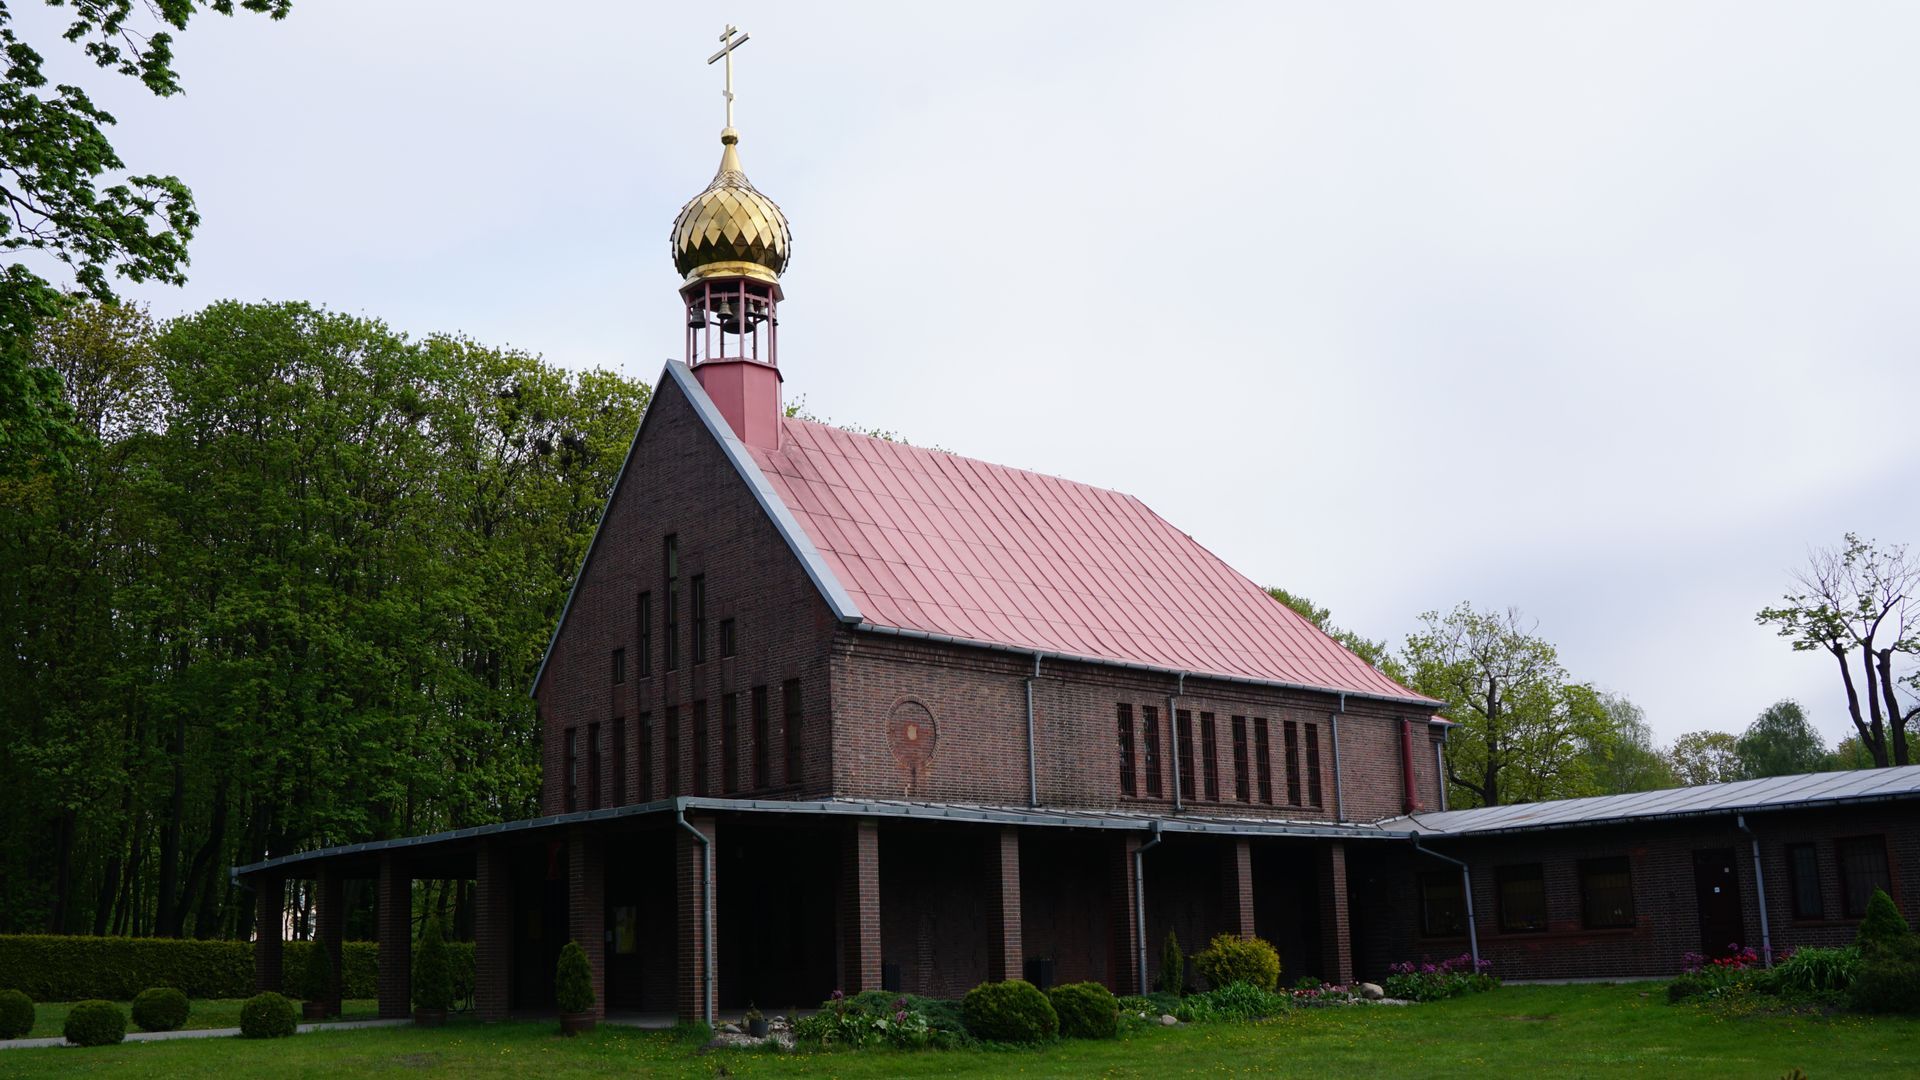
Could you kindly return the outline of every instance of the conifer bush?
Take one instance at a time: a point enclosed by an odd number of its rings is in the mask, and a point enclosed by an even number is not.
[[[1858,1011],[1885,1013],[1920,1013],[1920,942],[1885,891],[1875,890],[1854,941],[1862,958],[1854,971],[1849,993],[1850,1004]]]
[[[429,921],[418,944],[412,966],[412,996],[414,1005],[418,1010],[445,1011],[450,1007],[454,993],[452,973],[442,920],[437,916]],[[589,1007],[591,1003],[591,992],[589,983]]]
[[[35,1019],[34,1003],[28,995],[17,989],[0,990],[0,1039],[24,1038],[32,1029]]]
[[[127,1024],[127,1016],[117,1003],[97,999],[77,1003],[71,1007],[65,1022],[63,1034],[68,1042],[82,1047],[114,1044],[124,1040]]]
[[[154,987],[144,991],[133,1000],[131,1011],[133,1021],[142,1031],[153,1032],[178,1030],[186,1021],[190,1010],[189,998],[182,992],[172,987]]]
[[[1876,889],[1869,900],[1863,919],[1856,932],[1855,944],[1866,958],[1897,951],[1903,943],[1912,937],[1911,928],[1889,895],[1883,890]]]
[[[591,1010],[595,1002],[589,962],[582,947],[576,941],[569,941],[562,949],[556,966],[556,1005],[563,1014],[580,1014]]]
[[[1159,982],[1159,988],[1162,992],[1177,995],[1183,993],[1185,981],[1185,958],[1175,933],[1170,930],[1163,944]]]
[[[1060,1036],[1070,1038],[1112,1038],[1118,1033],[1118,1000],[1105,986],[1097,982],[1083,982],[1053,987],[1047,994],[1058,1018]]]
[[[269,991],[258,994],[248,999],[242,1007],[240,1028],[242,1037],[258,1039],[287,1037],[294,1034],[297,1028],[295,1012],[292,1002],[281,994]]]
[[[1260,938],[1243,939],[1231,933],[1222,933],[1213,938],[1206,949],[1193,956],[1194,965],[1212,988],[1218,989],[1236,982],[1243,982],[1262,990],[1271,992],[1276,989],[1281,969],[1279,954],[1270,943]]]
[[[962,1003],[963,1016],[969,1033],[981,1040],[1009,1043],[1029,1043],[1054,1039],[1059,1031],[1059,1017],[1047,996],[1026,980],[1010,980],[1003,982],[981,984],[968,992]]]

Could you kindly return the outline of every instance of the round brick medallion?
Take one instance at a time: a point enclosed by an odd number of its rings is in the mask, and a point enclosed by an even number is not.
[[[891,711],[888,724],[889,745],[896,760],[911,776],[916,775],[929,764],[934,754],[937,738],[937,724],[929,709],[920,701],[908,699],[898,703]]]

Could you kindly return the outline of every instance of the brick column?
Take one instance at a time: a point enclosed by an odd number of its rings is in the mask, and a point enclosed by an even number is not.
[[[1243,837],[1233,838],[1224,854],[1223,870],[1224,926],[1226,932],[1234,933],[1244,940],[1256,937],[1253,880],[1249,838]]]
[[[1346,868],[1343,843],[1331,842],[1321,852],[1318,862],[1321,915],[1322,977],[1325,981],[1340,984],[1350,983],[1354,980]]]
[[[388,853],[381,856],[376,898],[377,972],[378,1016],[384,1019],[400,1019],[410,1016],[411,966],[411,877],[408,868],[400,856]]]
[[[316,910],[316,948],[324,948],[328,953],[333,979],[327,995],[330,1016],[339,1013],[343,981],[342,962],[342,941],[344,922],[344,880],[336,870],[323,869],[318,880],[318,892]]]
[[[255,897],[254,992],[283,991],[283,952],[285,881],[280,878],[259,877],[254,880]]]
[[[1004,826],[989,838],[988,925],[988,979],[994,981],[1024,978],[1019,832],[1015,826]]]
[[[1134,854],[1143,844],[1137,835],[1124,834],[1114,843],[1110,877],[1111,891],[1111,916],[1113,961],[1110,967],[1112,988],[1116,994],[1142,993],[1145,973],[1139,970],[1139,946],[1141,938],[1135,902]]]
[[[706,896],[702,884],[709,852],[700,840],[685,829],[675,828],[675,878],[677,913],[676,1013],[682,1021],[701,1021],[717,1010],[717,967],[713,986],[707,982],[706,931]],[[712,844],[717,844],[717,826],[713,817],[688,817],[686,821]],[[718,852],[715,848],[711,864],[717,876]]]
[[[476,857],[476,878],[474,918],[475,942],[475,1011],[483,1022],[497,1022],[509,1019],[512,942],[512,894],[508,861],[504,848],[496,842],[484,842]]]
[[[603,841],[599,835],[577,828],[569,835],[568,862],[568,926],[570,938],[579,944],[585,953],[591,970],[594,1002],[590,1012],[597,1019],[605,1016],[605,944],[606,926]]]
[[[882,964],[880,914],[878,823],[873,819],[859,819],[847,834],[842,854],[842,878],[839,906],[844,953],[843,989],[849,994],[882,987]]]

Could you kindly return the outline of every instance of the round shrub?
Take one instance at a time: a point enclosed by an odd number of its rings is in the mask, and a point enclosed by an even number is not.
[[[15,989],[0,990],[0,1039],[10,1039],[24,1037],[31,1031],[35,1020],[35,1011],[32,999],[22,991]]]
[[[72,1005],[64,1024],[64,1035],[67,1041],[77,1046],[96,1046],[120,1043],[126,1035],[127,1016],[118,1004],[102,1000],[88,1000]]]
[[[1264,991],[1275,991],[1281,970],[1279,954],[1270,943],[1260,938],[1244,939],[1228,932],[1213,937],[1207,948],[1192,956],[1194,966],[1213,988],[1217,989],[1241,981]]]
[[[452,975],[445,938],[444,925],[438,916],[429,921],[418,944],[412,965],[413,1003],[418,1010],[445,1011],[451,1006],[454,992]]]
[[[1083,982],[1055,987],[1047,993],[1058,1018],[1060,1035],[1071,1038],[1109,1038],[1117,1035],[1118,1001],[1104,985],[1096,982]]]
[[[190,1012],[189,998],[180,990],[169,987],[154,987],[141,992],[133,1001],[131,1011],[133,1021],[143,1031],[153,1032],[178,1030],[185,1022]]]
[[[1912,937],[1911,929],[1888,894],[1876,888],[1869,901],[1863,919],[1856,932],[1855,944],[1866,959],[1898,952],[1904,942]]]
[[[1047,996],[1024,979],[995,983],[984,983],[969,991],[961,1003],[966,1028],[975,1038],[995,1042],[1018,1043],[1036,1042],[1054,1038],[1059,1030],[1059,1017]]]
[[[258,994],[246,1001],[241,1012],[241,1035],[247,1038],[279,1038],[293,1035],[296,1030],[296,1017],[292,1002],[281,994],[269,991]]]
[[[591,1010],[595,1001],[589,963],[582,947],[576,941],[569,941],[562,949],[556,966],[556,1005],[562,1014],[581,1014]]]

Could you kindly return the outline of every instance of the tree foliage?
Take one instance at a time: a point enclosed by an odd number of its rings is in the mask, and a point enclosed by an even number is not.
[[[1336,625],[1332,622],[1330,609],[1318,606],[1306,597],[1279,587],[1271,587],[1267,591],[1272,597],[1282,603],[1370,665],[1397,681],[1405,682],[1408,673],[1385,641],[1370,639]]]
[[[1590,741],[1588,765],[1599,793],[1614,794],[1656,790],[1674,786],[1677,782],[1670,761],[1656,744],[1652,730],[1641,708],[1619,693],[1600,692],[1597,702],[1606,720],[1609,737]]]
[[[1741,778],[1752,779],[1820,771],[1828,761],[1827,751],[1801,706],[1793,700],[1784,699],[1765,709],[1739,738],[1735,746]]]
[[[1678,737],[1669,753],[1669,760],[1676,778],[1687,786],[1727,782],[1741,779],[1743,775],[1738,749],[1738,738],[1726,732],[1706,730],[1687,733]]]

